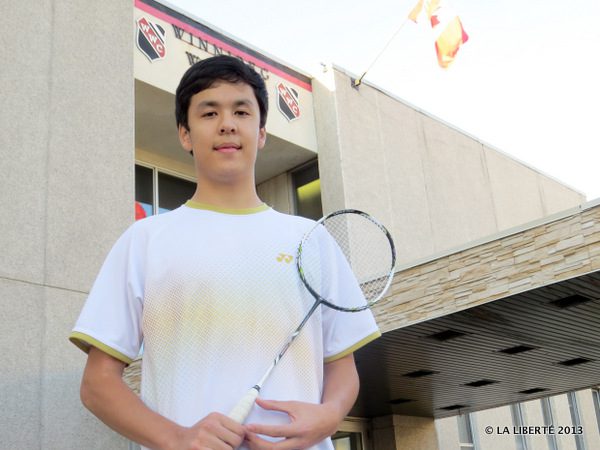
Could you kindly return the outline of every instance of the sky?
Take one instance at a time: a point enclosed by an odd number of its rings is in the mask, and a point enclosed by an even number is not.
[[[598,140],[600,125],[600,0],[450,0],[449,4],[460,18],[470,40],[461,47],[454,63],[446,71],[437,65],[432,32],[426,21],[416,24],[405,19],[417,0],[306,0],[299,2],[268,0],[255,1],[241,0],[165,0],[170,4],[278,59],[311,75],[318,74],[322,63],[332,63],[357,75],[364,72],[399,29],[393,40],[365,76],[365,80],[422,110],[583,193],[589,201],[600,198],[600,144]]]

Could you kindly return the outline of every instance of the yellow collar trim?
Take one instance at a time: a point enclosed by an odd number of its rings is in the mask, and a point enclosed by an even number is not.
[[[235,209],[236,208],[225,208],[203,203],[197,202],[192,200],[188,200],[185,204],[185,206],[196,209],[206,210],[226,214],[242,215],[258,213],[270,209],[268,205],[264,203],[256,207]]]

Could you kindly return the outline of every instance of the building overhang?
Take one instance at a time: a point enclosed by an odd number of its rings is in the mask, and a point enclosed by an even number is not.
[[[384,334],[381,338],[355,353],[361,381],[361,393],[351,415],[371,417],[393,414],[435,417],[442,417],[514,403],[585,388],[600,384],[600,202],[596,201],[583,206],[507,232],[495,237],[404,269],[396,273],[390,295],[376,306],[374,312]]]

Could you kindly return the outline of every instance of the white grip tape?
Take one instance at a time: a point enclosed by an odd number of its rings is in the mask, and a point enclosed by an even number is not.
[[[245,421],[249,414],[258,396],[259,392],[254,386],[245,394],[231,411],[228,416],[232,419],[241,424]]]

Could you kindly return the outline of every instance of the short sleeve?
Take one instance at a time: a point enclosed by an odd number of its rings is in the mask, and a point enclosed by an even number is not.
[[[139,352],[142,340],[141,318],[142,314],[144,279],[143,270],[145,258],[143,240],[133,224],[118,240],[109,253],[101,268],[69,339],[78,347],[87,353],[92,345],[97,348],[129,365]]]
[[[335,310],[326,306],[322,306],[322,319],[324,346],[324,362],[331,362],[341,358],[353,352],[382,335],[369,308],[359,312],[343,312]],[[327,276],[328,282],[323,285],[324,297],[341,306],[354,306],[361,305],[366,303],[363,293],[344,255],[334,240],[326,234],[321,245],[322,261],[328,261],[321,270],[327,270],[331,274]]]

